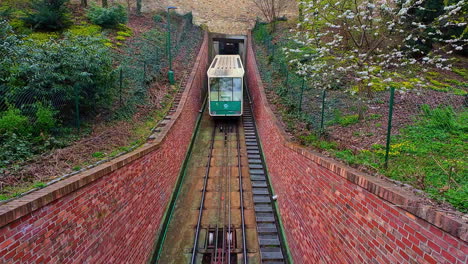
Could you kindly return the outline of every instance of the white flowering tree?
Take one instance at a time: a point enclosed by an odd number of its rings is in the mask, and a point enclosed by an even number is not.
[[[381,79],[385,82],[392,81],[388,73],[394,71],[411,64],[430,64],[440,68],[447,69],[451,66],[445,55],[456,51],[462,51],[467,48],[468,34],[467,19],[468,9],[467,0],[446,1],[443,8],[436,17],[428,22],[417,17],[423,12],[433,12],[426,7],[425,1],[420,0],[307,0],[299,2],[302,9],[302,21],[296,26],[294,38],[297,47],[285,48],[290,64],[294,66],[298,74],[308,77],[316,87],[328,88],[345,79],[356,83],[359,92],[369,95],[373,88],[374,80]],[[423,50],[420,46],[429,45],[428,41],[434,42],[433,48],[428,52]]]

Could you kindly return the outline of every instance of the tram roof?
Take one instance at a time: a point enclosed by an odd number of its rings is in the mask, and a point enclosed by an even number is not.
[[[244,77],[244,70],[240,55],[217,55],[210,66],[207,73],[209,78],[218,77]]]

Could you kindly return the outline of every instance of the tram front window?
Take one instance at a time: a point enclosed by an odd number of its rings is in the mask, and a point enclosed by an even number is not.
[[[219,101],[232,101],[232,78],[219,78],[219,85],[220,89],[219,96]]]
[[[232,101],[241,101],[242,99],[242,79],[240,78],[233,78],[233,96]]]
[[[210,101],[219,101],[219,78],[210,78]]]
[[[242,78],[210,78],[210,101],[242,101]]]
[[[233,78],[211,78],[210,81],[210,100],[213,101],[233,101]]]

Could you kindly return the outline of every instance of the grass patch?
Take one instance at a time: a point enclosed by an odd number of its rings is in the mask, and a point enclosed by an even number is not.
[[[359,116],[356,114],[352,115],[350,115],[339,117],[339,120],[338,118],[337,123],[344,127],[347,126],[355,124],[359,122]]]
[[[458,68],[453,68],[452,71],[465,79],[468,79],[468,69]]]
[[[303,144],[310,146],[311,146],[324,150],[332,150],[336,149],[338,145],[334,142],[330,142],[325,140],[320,139],[319,137],[314,134],[310,134],[306,136],[301,136],[300,138]]]
[[[355,153],[349,150],[338,150],[332,153],[337,157],[352,165],[363,165],[373,168],[390,178],[410,184],[427,192],[432,198],[449,202],[459,210],[465,213],[468,212],[468,164],[467,155],[468,149],[467,145],[468,137],[468,110],[457,114],[450,108],[439,108],[431,109],[427,106],[423,106],[423,114],[419,117],[419,121],[413,125],[403,129],[398,137],[394,138],[391,146],[389,166],[388,170],[383,170],[385,147],[381,145],[374,145],[370,150],[366,150]]]

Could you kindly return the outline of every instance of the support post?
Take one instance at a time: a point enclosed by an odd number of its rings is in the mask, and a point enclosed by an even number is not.
[[[170,10],[172,9],[176,9],[176,7],[169,6],[171,7],[167,7],[167,49],[169,64],[168,78],[171,85],[174,85],[175,83],[174,73],[172,67],[172,62],[171,43],[171,39],[170,14]]]
[[[322,98],[322,102],[321,117],[320,130],[320,134],[323,134],[324,130],[324,120],[325,106],[326,90],[325,88],[323,91]]]
[[[303,95],[305,87],[305,76],[302,81],[301,90],[300,97],[299,106],[299,110],[301,113],[302,109],[302,105]]]
[[[385,161],[384,168],[386,169],[388,168],[388,164],[390,147],[391,132],[392,124],[393,108],[394,102],[394,98],[395,88],[393,87],[391,87],[390,92],[389,110],[388,121],[388,128],[387,133],[386,148]]]
[[[122,106],[122,97],[123,81],[123,70],[124,69],[120,68],[119,84],[120,89],[119,90],[119,96],[120,98],[119,97],[120,106]]]
[[[287,65],[286,66],[286,81],[285,85],[288,91],[289,86],[288,88],[289,83],[288,85],[289,81],[289,71]]]
[[[76,125],[78,132],[79,134],[80,132],[80,120],[79,103],[79,89],[78,84],[76,84],[74,85],[75,101],[75,105]]]
[[[143,64],[143,87],[146,87],[146,67],[147,69],[146,61],[144,61]]]

